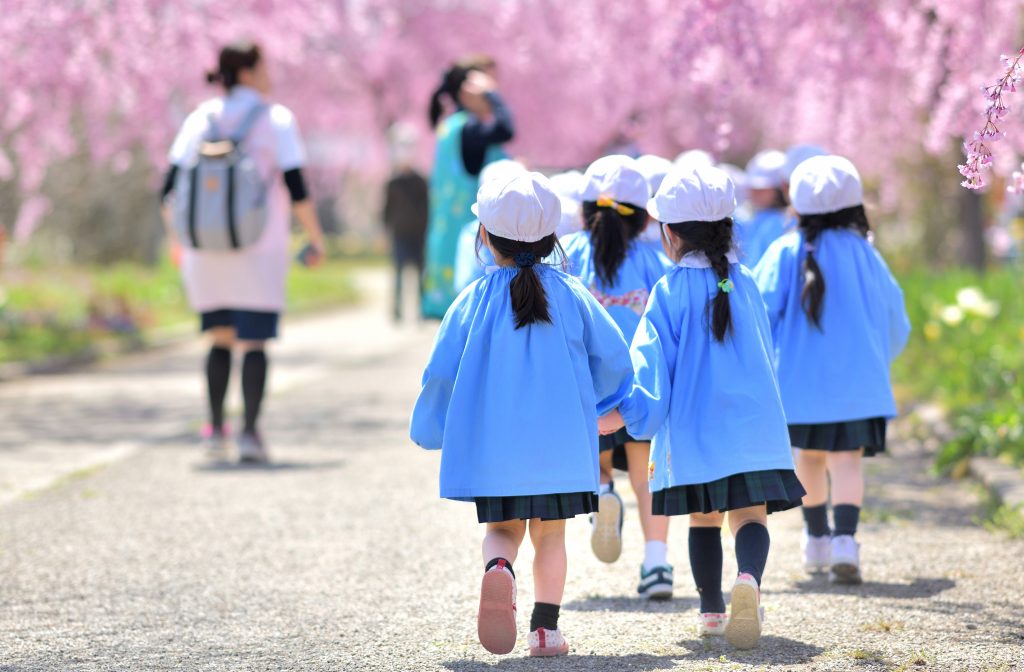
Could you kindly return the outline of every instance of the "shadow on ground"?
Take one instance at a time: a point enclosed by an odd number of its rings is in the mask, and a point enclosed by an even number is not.
[[[694,609],[699,606],[699,600],[692,597],[675,598],[671,600],[661,601],[651,600],[644,598],[630,598],[619,596],[607,596],[593,595],[585,598],[576,600],[563,604],[562,608],[569,610],[585,612],[601,612],[605,611],[616,612],[661,613],[672,613]]]
[[[867,581],[860,585],[849,586],[831,585],[824,575],[795,583],[792,588],[770,591],[782,594],[818,594],[855,595],[865,597],[880,597],[896,599],[929,599],[956,586],[956,581],[948,578],[916,578],[910,583],[891,583]]]
[[[727,661],[755,665],[766,665],[770,668],[777,665],[790,665],[806,663],[824,652],[824,648],[788,638],[770,635],[761,636],[757,648],[749,650],[738,650],[732,647],[721,637],[710,637],[684,640],[678,644],[688,651],[677,659],[687,661]]]
[[[641,672],[671,669],[675,667],[674,656],[657,656],[645,654],[633,654],[620,656],[596,655],[571,655],[549,659],[542,661],[527,657],[511,658],[492,663],[477,661],[450,661],[443,664],[445,668],[454,672],[473,672],[484,670],[502,672],[532,672],[541,668],[554,671],[629,670],[633,672]]]

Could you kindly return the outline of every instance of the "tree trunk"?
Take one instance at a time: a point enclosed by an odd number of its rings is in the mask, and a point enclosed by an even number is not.
[[[961,236],[962,263],[981,272],[985,271],[986,255],[985,227],[982,197],[978,192],[961,188],[959,200],[959,213]]]

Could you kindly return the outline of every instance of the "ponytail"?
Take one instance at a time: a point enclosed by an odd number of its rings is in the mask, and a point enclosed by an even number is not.
[[[607,286],[614,285],[620,269],[626,258],[629,246],[643,231],[647,224],[648,214],[643,208],[610,202],[614,205],[598,205],[598,201],[586,201],[581,204],[585,227],[589,232],[593,246],[593,256],[598,278]],[[622,211],[631,211],[626,214]]]
[[[557,237],[553,234],[534,242],[518,242],[487,233],[491,245],[500,256],[514,261],[519,268],[510,285],[511,303],[514,315],[516,329],[535,323],[552,323],[548,299],[545,290],[535,267],[541,260],[550,256],[558,246]]]
[[[682,255],[691,252],[699,252],[705,255],[717,280],[717,293],[706,303],[705,315],[715,340],[723,343],[728,334],[732,332],[733,326],[729,296],[734,287],[730,275],[730,265],[728,254],[732,248],[733,222],[730,217],[719,221],[709,222],[696,221],[666,224],[683,242],[683,247],[678,252]]]
[[[217,69],[206,72],[206,79],[209,84],[220,83],[226,90],[230,90],[238,84],[240,70],[254,68],[261,59],[261,51],[258,44],[248,41],[237,41],[224,46],[219,52]]]
[[[443,99],[447,95],[453,102],[458,103],[458,95],[471,69],[477,69],[473,67],[468,67],[456,64],[452,66],[443,73],[441,84],[432,94],[428,110],[428,114],[432,128],[436,128],[444,112]]]
[[[805,256],[802,268],[803,285],[800,297],[802,307],[809,320],[820,330],[826,284],[820,267],[815,256],[816,242],[821,232],[827,229],[854,229],[863,237],[867,238],[870,228],[863,206],[859,205],[829,213],[800,216],[798,227],[804,238]]]

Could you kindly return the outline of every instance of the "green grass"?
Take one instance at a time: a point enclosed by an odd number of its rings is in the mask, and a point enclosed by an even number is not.
[[[131,264],[121,264],[100,268],[8,268],[0,281],[0,363],[19,361],[33,362],[60,356],[77,356],[108,343],[120,341],[145,342],[159,332],[175,327],[194,325],[197,319],[187,305],[178,271],[168,262],[152,268]],[[352,264],[344,260],[331,260],[315,270],[295,265],[288,276],[288,312],[299,313],[354,303],[358,298],[352,277]]]

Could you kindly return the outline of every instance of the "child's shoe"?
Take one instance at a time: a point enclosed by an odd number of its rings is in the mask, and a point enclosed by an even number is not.
[[[650,571],[645,570],[642,565],[640,571],[641,578],[637,590],[641,597],[645,597],[652,600],[667,600],[672,598],[673,592],[673,567],[670,565],[654,566]]]
[[[811,573],[821,573],[829,570],[831,556],[831,540],[829,536],[810,536],[805,528],[801,536],[801,549],[803,554],[805,570]]]
[[[517,591],[514,577],[504,561],[499,559],[498,563],[485,572],[482,582],[478,618],[478,637],[485,649],[494,654],[506,654],[512,651],[515,645],[517,635],[516,622],[516,597]]]
[[[830,555],[830,564],[829,581],[834,584],[855,585],[863,583],[859,567],[859,544],[851,535],[842,535],[831,538]]]
[[[710,613],[698,613],[698,636],[719,636],[725,634],[728,621],[728,615],[724,613]]]
[[[620,557],[622,548],[623,502],[613,488],[607,492],[599,496],[599,510],[592,516],[592,532],[591,543],[592,549],[598,559],[607,563],[613,563]]]
[[[202,427],[201,434],[202,442],[204,453],[207,459],[216,462],[220,462],[227,461],[229,457],[229,431],[226,425],[221,430],[215,430],[209,423]]]
[[[749,574],[745,573],[738,576],[734,585],[731,595],[729,619],[725,629],[725,636],[728,642],[737,649],[750,649],[756,646],[760,638],[763,620],[763,613],[760,607],[760,600],[759,587],[754,577]]]
[[[566,655],[569,650],[569,646],[559,629],[551,630],[542,627],[528,634],[529,656],[545,657]]]

